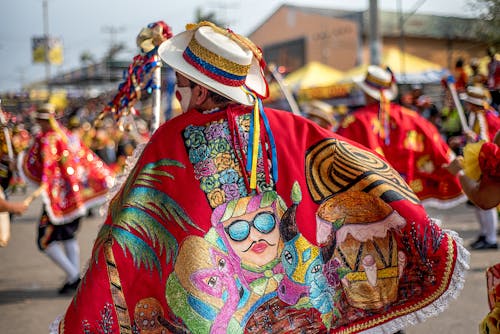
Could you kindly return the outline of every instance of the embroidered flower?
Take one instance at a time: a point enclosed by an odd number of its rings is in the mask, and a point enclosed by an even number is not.
[[[216,207],[225,203],[225,192],[218,188],[217,189],[213,189],[210,193],[208,193],[207,197],[211,207],[215,208]]]
[[[250,116],[251,115],[247,114],[243,116],[238,118],[238,124],[242,131],[243,130],[245,132],[249,132],[250,128]]]
[[[326,278],[329,285],[335,289],[336,289],[340,288],[341,282],[338,272],[338,268],[339,269],[341,264],[339,260],[335,258],[333,258],[324,265],[323,269],[323,273]]]
[[[214,158],[214,162],[216,167],[218,171],[221,171],[230,168],[234,168],[235,164],[231,154],[226,152],[222,153],[220,153]]]
[[[238,190],[240,194],[241,197],[244,197],[248,195],[248,194],[247,190],[246,185],[243,178],[239,178],[237,182]]]
[[[207,142],[204,136],[203,132],[199,131],[195,132],[194,132],[186,139],[185,144],[188,147],[192,148],[196,148],[202,145],[206,145]]]
[[[239,192],[238,185],[234,183],[230,183],[232,184],[226,184],[222,185],[222,190],[224,191],[225,195],[225,197],[227,201],[239,198],[240,196]]]
[[[210,141],[208,146],[211,153],[211,156],[217,156],[217,154],[230,151],[230,147],[229,143],[226,139],[222,138],[217,138],[219,139],[212,140]]]
[[[203,177],[207,177],[217,172],[217,170],[213,160],[203,160],[198,163],[194,165],[195,175],[196,173],[196,178],[199,179]]]
[[[237,171],[231,168],[228,169],[221,172],[220,171],[220,176],[219,180],[221,184],[225,184],[236,183],[238,180],[240,175],[239,175]]]
[[[259,152],[259,156],[257,160],[257,171],[261,172],[264,171],[264,163],[262,158],[262,154],[260,150]]]
[[[229,130],[226,123],[218,122],[217,123],[213,123],[208,126],[205,130],[205,135],[208,140],[211,140],[219,138],[224,138],[228,140],[230,139]]]
[[[201,185],[202,190],[206,193],[208,193],[215,189],[220,187],[220,183],[218,179],[219,175],[217,174],[210,176],[203,179]]]
[[[205,127],[189,125],[189,126],[186,127],[183,133],[184,137],[184,138],[188,139],[190,137],[195,134],[202,133]]]
[[[196,164],[208,158],[210,153],[208,147],[205,145],[203,145],[197,148],[193,148],[189,150],[189,157],[190,161],[194,164]]]

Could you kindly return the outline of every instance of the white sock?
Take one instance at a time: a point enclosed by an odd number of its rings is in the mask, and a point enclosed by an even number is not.
[[[498,220],[497,209],[495,208],[484,210],[477,208],[476,209],[482,231],[484,228],[484,234],[488,243],[497,243],[497,230]]]
[[[484,217],[483,219],[484,214],[482,212],[485,210],[478,208],[480,207],[475,206],[474,209],[476,217],[480,227],[480,236],[486,236],[487,234],[487,230],[486,225],[484,222]]]
[[[77,280],[79,276],[79,271],[73,265],[63,250],[60,244],[56,242],[51,242],[45,250],[45,252],[49,258],[65,272],[67,276],[67,280],[69,283],[73,282]]]
[[[70,239],[62,242],[66,253],[68,258],[73,265],[73,267],[77,269],[79,273],[80,271],[80,250],[79,245],[76,239]]]

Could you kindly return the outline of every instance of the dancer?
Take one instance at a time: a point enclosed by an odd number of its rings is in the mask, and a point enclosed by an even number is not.
[[[106,220],[97,237],[89,266],[78,291],[63,317],[53,324],[53,332],[66,333],[80,332],[216,333],[272,332],[277,333],[359,332],[377,327],[380,332],[393,332],[441,310],[463,285],[463,275],[467,265],[467,252],[453,236],[442,230],[428,217],[417,197],[394,169],[376,154],[298,115],[262,107],[261,99],[268,93],[262,52],[247,38],[208,22],[202,22],[162,43],[158,49],[161,59],[176,71],[177,95],[184,113],[159,127],[148,142],[120,190],[111,202]]]
[[[454,155],[433,124],[416,112],[392,102],[397,97],[397,86],[391,72],[378,66],[371,65],[368,69],[366,75],[355,82],[364,93],[365,97],[365,105],[346,117],[341,125],[337,130],[338,134],[355,141],[375,151],[385,157],[389,162],[400,174],[420,199],[424,205],[431,206],[443,209],[452,207],[464,202],[466,198],[462,192],[459,180],[442,167],[443,164],[450,162]]]
[[[113,181],[113,177],[109,168],[77,138],[57,122],[54,106],[50,104],[44,104],[36,111],[35,118],[41,129],[23,160],[19,170],[23,173],[23,177],[33,182],[42,189],[43,209],[39,222],[37,243],[40,250],[45,254],[59,267],[67,274],[65,284],[57,291],[61,294],[73,293],[80,282],[80,251],[76,236],[81,218],[90,207],[105,203],[107,192]]]

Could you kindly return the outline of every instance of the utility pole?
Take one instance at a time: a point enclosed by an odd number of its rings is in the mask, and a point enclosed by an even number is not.
[[[398,0],[397,4],[398,4],[399,25],[400,31],[400,51],[401,57],[400,62],[401,68],[401,75],[403,79],[406,74],[405,49],[405,34],[404,25],[409,18],[416,13],[419,8],[427,0],[422,0],[418,1],[406,16],[406,18],[403,14],[402,4],[402,0]]]
[[[380,65],[381,61],[381,40],[379,26],[378,0],[369,0],[369,10],[370,44],[370,63],[374,65]]]
[[[45,39],[44,48],[44,52],[45,60],[44,58],[45,68],[45,75],[46,83],[50,94],[51,89],[50,80],[51,72],[49,56],[50,47],[49,46],[49,30],[48,7],[48,2],[47,0],[43,0],[43,21],[44,41]]]

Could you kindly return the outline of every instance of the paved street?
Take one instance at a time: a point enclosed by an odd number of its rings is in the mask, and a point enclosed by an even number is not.
[[[27,214],[22,217],[15,217],[11,227],[11,239],[8,246],[0,249],[0,333],[5,334],[14,334],[47,333],[49,324],[59,314],[63,313],[70,301],[70,297],[62,297],[57,294],[57,290],[64,282],[64,274],[45,256],[38,251],[35,242],[37,225],[36,221],[41,211],[41,202],[38,198],[31,206]],[[449,308],[439,316],[406,330],[406,334],[420,334],[443,333],[466,334],[477,333],[478,323],[488,313],[484,271],[488,266],[500,261],[499,251],[476,251],[471,253],[471,269],[467,277],[464,289],[459,298],[451,303]],[[475,237],[478,226],[473,211],[470,207],[464,205],[447,211],[428,210],[432,216],[442,219],[443,227],[458,231],[467,246]],[[92,244],[103,218],[96,213],[93,217],[84,218],[78,237],[81,248],[82,267],[84,267],[90,255]],[[26,195],[17,194],[10,198],[21,200]]]

